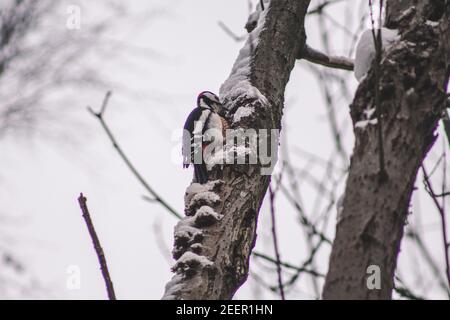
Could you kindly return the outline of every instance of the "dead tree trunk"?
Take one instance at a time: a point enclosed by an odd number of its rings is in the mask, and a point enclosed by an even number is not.
[[[383,55],[380,67],[380,89],[382,124],[382,143],[384,150],[384,162],[387,178],[380,179],[380,170],[377,126],[369,124],[366,128],[355,127],[355,145],[349,172],[343,205],[342,220],[338,223],[323,294],[324,299],[390,299],[394,283],[394,274],[404,227],[418,169],[436,139],[435,131],[447,104],[446,90],[449,76],[448,59],[450,53],[448,42],[450,38],[449,25],[450,4],[446,1],[430,0],[425,1],[405,0],[387,2],[387,27],[400,29],[401,39]],[[365,117],[364,111],[375,107],[374,99],[375,72],[370,71],[366,79],[360,84],[351,107],[351,115],[354,125]],[[377,267],[380,271],[380,289],[366,285],[370,276],[375,274]],[[367,270],[372,265],[376,268]]]
[[[173,255],[177,261],[173,269],[176,273],[172,280],[166,285],[165,299],[230,299],[247,277],[249,268],[249,259],[256,237],[256,228],[258,213],[270,180],[270,175],[261,175],[260,165],[227,165],[221,170],[215,170],[212,181],[205,185],[193,184],[188,188],[186,196],[186,217],[175,227],[175,244]],[[296,59],[303,49],[305,43],[304,18],[310,0],[272,0],[263,2],[255,13],[251,15],[247,27],[250,33],[247,42],[239,54],[229,79],[222,86],[220,95],[225,101],[233,128],[280,129],[285,87]],[[233,119],[233,113],[241,112],[241,116]],[[238,111],[243,106],[247,112]]]

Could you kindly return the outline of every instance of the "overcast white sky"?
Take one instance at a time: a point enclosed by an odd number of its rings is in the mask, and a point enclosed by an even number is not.
[[[242,43],[236,43],[219,28],[217,22],[222,21],[238,34],[243,34],[248,12],[247,1],[238,0],[154,1],[135,0],[127,2],[132,10],[129,18],[118,19],[117,23],[98,42],[117,43],[128,49],[118,52],[101,52],[102,59],[96,61],[96,69],[116,86],[96,91],[80,91],[67,102],[71,111],[69,119],[63,117],[57,127],[67,127],[64,138],[59,130],[56,138],[38,135],[30,140],[9,137],[0,141],[0,190],[2,244],[18,254],[31,273],[37,276],[45,289],[41,297],[71,299],[104,299],[106,295],[97,260],[77,203],[79,192],[85,193],[97,232],[103,245],[118,299],[158,299],[162,296],[165,284],[171,277],[170,266],[173,262],[166,259],[162,251],[171,250],[175,220],[160,206],[143,201],[144,190],[125,167],[96,121],[86,111],[87,104],[98,108],[107,89],[114,90],[107,113],[107,119],[119,142],[148,181],[172,206],[182,213],[184,192],[193,174],[172,161],[175,144],[170,138],[183,124],[186,116],[194,106],[197,93],[204,90],[218,91],[221,84],[228,76]],[[305,63],[301,62],[294,69],[286,96],[285,125],[283,129],[290,147],[296,146],[327,159],[333,152],[333,144],[320,87]],[[278,205],[278,225],[282,258],[299,265],[307,256],[302,234],[295,220],[296,213],[280,195]],[[421,197],[422,222],[430,236],[427,243],[435,259],[443,265],[438,215],[426,199]],[[359,0],[330,8],[334,18],[354,32],[360,19]],[[264,203],[258,228],[257,250],[272,254],[267,207]],[[69,32],[85,32],[90,19],[102,19],[107,12],[89,1],[82,1],[82,30]],[[342,99],[337,112],[340,123],[347,127],[344,141],[347,152],[351,151],[353,141],[347,100]],[[333,24],[328,24],[334,52],[344,55],[348,54],[350,41]],[[257,294],[255,280],[250,277],[235,298],[274,298],[270,293]],[[81,273],[81,286],[79,290],[70,290],[66,287],[68,266],[79,266]],[[320,49],[316,20],[310,17],[307,21],[308,42]],[[302,183],[302,201],[310,212],[318,192]],[[313,298],[309,281],[305,280],[288,298]],[[319,255],[320,270],[326,273],[330,248],[325,248]],[[60,28],[65,28],[66,5],[61,5],[55,20],[60,22]],[[400,263],[410,268],[422,268],[402,253]],[[292,157],[298,168],[306,162],[293,153]],[[326,232],[332,237],[335,228],[333,218]],[[142,13],[158,9],[142,22]],[[352,91],[357,83],[350,74]],[[320,174],[322,170],[315,167],[311,171]],[[336,165],[343,166],[342,162],[336,158]],[[428,294],[433,297],[433,285]],[[66,1],[77,5],[80,1]],[[312,0],[312,6],[320,2]],[[437,149],[432,156],[436,160]]]

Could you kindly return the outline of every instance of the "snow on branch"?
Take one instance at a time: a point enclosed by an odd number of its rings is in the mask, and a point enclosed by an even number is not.
[[[254,86],[250,83],[251,59],[258,44],[260,32],[264,27],[265,18],[268,10],[262,10],[261,5],[258,5],[256,11],[250,15],[246,27],[249,32],[247,40],[244,46],[240,51],[238,57],[233,66],[230,76],[222,85],[220,89],[220,94],[225,106],[229,102],[233,102],[240,96],[246,96],[260,101],[262,105],[267,105],[268,101],[264,95]],[[229,105],[233,106],[234,102]]]

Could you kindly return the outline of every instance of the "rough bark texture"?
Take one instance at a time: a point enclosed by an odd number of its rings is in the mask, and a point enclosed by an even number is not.
[[[198,235],[193,235],[175,237],[174,257],[183,263],[177,263],[174,268],[177,273],[167,286],[164,298],[173,299],[230,299],[247,277],[249,268],[249,258],[256,239],[256,229],[258,213],[270,180],[270,176],[261,175],[259,165],[227,165],[221,170],[215,170],[211,179],[216,181],[209,184],[202,192],[212,192],[220,197],[216,198],[210,193],[209,199],[204,193],[203,200],[197,201],[199,193],[188,194],[186,198],[187,215],[195,217],[189,224],[201,231],[192,231]],[[265,6],[266,13],[264,26],[258,34],[256,45],[251,51],[249,80],[251,85],[259,90],[268,99],[268,104],[263,104],[260,99],[252,97],[244,93],[227,102],[230,118],[240,106],[254,107],[254,112],[249,116],[234,124],[233,127],[251,128],[280,129],[284,98],[284,91],[297,56],[305,45],[304,18],[310,0],[273,0]],[[198,221],[198,209],[207,205],[222,216],[219,220],[203,223]],[[190,252],[196,253],[194,257]]]
[[[405,222],[407,218],[409,205],[418,169],[435,140],[435,130],[446,106],[446,91],[449,73],[448,65],[449,47],[447,43],[450,38],[449,27],[449,4],[444,1],[433,0],[421,1],[388,1],[387,26],[399,28],[401,40],[384,54],[381,65],[380,88],[383,142],[385,158],[385,166],[388,176],[387,180],[379,179],[379,167],[377,125],[371,125],[355,129],[355,145],[350,167],[343,207],[342,218],[337,228],[323,294],[324,299],[390,299],[394,282],[394,274]],[[374,107],[374,75],[373,67],[365,80],[360,84],[351,107],[351,116],[354,124],[363,118],[363,111]],[[367,282],[368,277],[367,268],[371,265],[377,265],[381,271],[381,289],[368,289]],[[408,9],[415,6],[409,13],[402,15]]]

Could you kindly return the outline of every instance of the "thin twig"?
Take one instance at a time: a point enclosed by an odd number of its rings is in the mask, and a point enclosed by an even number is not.
[[[312,235],[318,236],[320,240],[322,240],[326,243],[332,245],[332,241],[323,233],[318,230],[317,229],[314,224],[310,221],[309,220],[301,206],[298,202],[288,191],[286,187],[284,187],[281,183],[281,189],[280,189],[287,199],[298,213],[299,213],[299,219],[302,225],[306,226],[309,230],[308,232]]]
[[[322,15],[324,17],[332,24],[343,31],[345,33],[352,39],[358,39],[358,36],[356,32],[354,32],[351,30],[345,25],[341,23],[334,18],[329,14],[325,12],[323,12]]]
[[[425,188],[427,192],[431,197],[439,213],[441,218],[442,234],[444,245],[444,254],[445,258],[446,270],[447,283],[450,289],[450,267],[449,248],[449,244],[446,227],[446,219],[445,212],[443,208],[440,204],[435,194],[430,180],[424,165],[422,165],[422,170],[424,178]]]
[[[395,291],[401,296],[408,299],[413,300],[426,300],[422,297],[418,296],[413,293],[412,293],[410,289],[406,288],[402,280],[397,276],[396,275],[395,279],[403,285],[401,286],[395,285],[394,288]]]
[[[310,275],[323,278],[326,276],[325,275],[318,272],[317,271],[306,268],[305,265],[303,265],[299,267],[286,262],[280,261],[280,265],[285,268],[294,270],[300,273],[304,272],[305,273],[312,274]],[[276,259],[270,257],[262,253],[254,251],[253,256],[257,257],[272,263],[277,264]]]
[[[290,163],[290,155],[288,147],[287,135],[284,135],[284,140],[282,144],[285,148],[282,148],[283,166],[286,170],[289,185],[291,189],[293,196],[297,199],[301,199],[301,196],[299,188],[299,184],[293,168]],[[310,252],[313,248],[313,239],[310,235],[307,229],[302,226],[300,228],[304,237],[307,249]],[[312,276],[310,279],[314,292],[316,298],[320,298],[320,291],[318,282],[316,277]],[[311,264],[311,269],[316,271],[316,266],[313,260]]]
[[[158,201],[154,198],[144,195],[142,195],[142,199],[148,202],[153,203]]]
[[[246,35],[242,36],[239,36],[234,33],[224,22],[220,21],[218,21],[218,24],[221,29],[236,42],[240,42],[246,39]]]
[[[380,90],[381,66],[382,44],[381,21],[382,17],[381,16],[383,4],[383,0],[380,0],[380,8],[379,27],[376,33],[375,28],[375,23],[373,13],[373,1],[369,0],[370,18],[371,16],[372,34],[376,53],[375,56],[375,64],[374,68],[375,74],[375,110],[377,121],[378,145],[379,153],[378,151],[379,159],[379,174],[380,182],[384,182],[388,178],[387,173],[385,168],[384,151],[383,137],[382,128],[382,116],[381,103]]]
[[[102,104],[101,111],[96,113],[92,108],[88,107],[88,111],[94,116],[98,119],[108,137],[112,143],[114,148],[118,153],[129,169],[142,185],[149,193],[156,202],[160,203],[163,207],[167,209],[170,214],[179,219],[183,218],[178,212],[169,205],[166,201],[161,198],[142,176],[128,158],[118,143],[111,131],[109,127],[104,119],[104,114],[106,110],[110,96],[111,96],[111,91],[108,91],[106,94]]]
[[[264,11],[265,10],[264,1],[265,0],[260,0],[261,11]]]
[[[448,191],[438,194],[434,195],[437,197],[446,197],[450,195],[450,192]]]
[[[338,76],[315,67],[315,65],[308,65],[309,69],[317,76],[318,83],[320,86],[324,97],[326,110],[327,110],[327,116],[331,131],[339,157],[341,158],[343,163],[347,163],[349,158],[343,144],[342,139],[343,132],[338,123],[337,105],[336,104],[337,102],[333,96],[332,92],[333,84],[330,80],[335,76],[335,81],[345,81],[342,77]],[[328,53],[328,37],[326,32],[322,31],[322,42]],[[347,91],[345,84],[341,87],[346,91]],[[321,22],[320,28],[324,29]],[[318,16],[320,21],[322,16]],[[336,157],[335,155],[333,159],[335,161]]]
[[[310,250],[310,255],[297,270],[297,273],[292,276],[284,285],[288,287],[294,284],[299,278],[301,273],[305,271],[301,270],[303,269],[310,265],[314,268],[314,259],[320,248],[324,242],[323,240],[320,240],[315,247]],[[315,277],[324,277],[326,276],[320,273],[315,270],[312,271],[314,272],[309,272],[309,274]]]
[[[116,300],[116,298],[112,282],[107,265],[106,259],[104,253],[92,222],[86,202],[88,201],[81,193],[78,199],[79,204],[82,211],[82,215],[85,221],[96,252],[99,262],[101,270],[105,283],[109,300]]]
[[[278,283],[280,294],[282,300],[285,300],[284,287],[283,289],[282,273],[280,261],[280,255],[276,230],[275,207],[275,194],[273,190],[271,185],[269,185],[270,208],[271,215],[272,229],[271,227],[273,241],[274,249],[276,260],[276,267],[277,271]]]
[[[448,144],[450,145],[450,117],[448,111],[449,110],[446,110],[444,116],[442,120],[443,121],[444,129],[447,139]]]
[[[434,260],[430,253],[430,250],[426,246],[419,233],[410,226],[409,225],[409,230],[405,235],[417,244],[417,247],[433,273],[437,280],[440,286],[446,293],[450,299],[450,292],[445,281],[445,278],[443,278],[440,270],[437,264]]]
[[[336,0],[332,1],[326,1],[320,4],[314,8],[310,9],[307,13],[307,15],[319,14],[323,13],[323,9],[324,10],[326,6],[337,3],[344,0]]]

